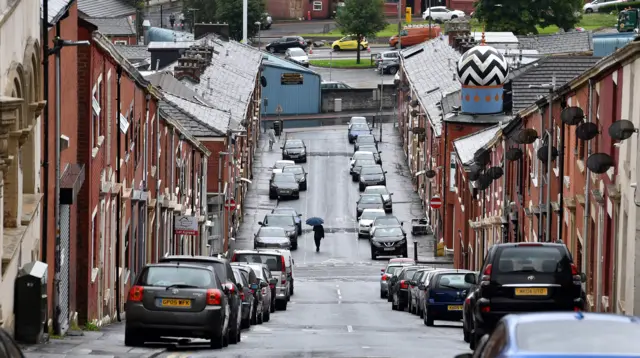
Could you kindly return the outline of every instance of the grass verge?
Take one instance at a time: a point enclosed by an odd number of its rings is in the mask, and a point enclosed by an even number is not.
[[[595,13],[590,14],[584,14],[580,22],[575,26],[584,28],[586,30],[593,30],[605,27],[615,27],[617,19],[616,14]],[[397,24],[388,24],[385,29],[377,33],[376,38],[385,38],[393,36],[397,34]],[[300,34],[300,36],[313,38],[326,37],[342,37],[343,35],[339,29],[335,29],[328,33],[308,34]],[[539,34],[552,34],[557,32],[559,28],[555,26],[549,26],[544,28],[538,28]],[[482,26],[476,19],[472,19],[471,23],[473,31],[482,31]],[[425,21],[415,21],[411,24],[425,24]]]
[[[372,68],[376,66],[371,64],[371,60],[365,57],[361,57],[360,64],[356,63],[356,59],[345,59],[323,60],[310,60],[309,62],[311,66],[319,67],[345,68],[345,69],[350,68],[350,69],[359,68]]]

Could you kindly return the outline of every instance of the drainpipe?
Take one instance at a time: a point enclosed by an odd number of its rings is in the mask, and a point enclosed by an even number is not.
[[[144,137],[143,150],[143,185],[142,190],[147,193],[147,201],[142,202],[143,215],[142,216],[143,221],[142,226],[142,244],[140,248],[142,258],[140,269],[147,263],[147,251],[148,219],[148,211],[147,207],[148,195],[148,162],[147,158],[148,150],[148,129],[150,106],[150,94],[145,94],[145,110]]]
[[[565,126],[564,122],[561,122],[560,127],[559,157],[557,160],[559,160],[559,182],[560,186],[559,195],[559,201],[558,226],[558,234],[557,238],[560,240],[563,240],[563,226],[564,210],[563,206],[564,192],[564,146]]]
[[[538,163],[538,171],[536,179],[539,184],[539,209],[538,224],[537,241],[541,241],[543,228],[543,212],[542,214],[543,206],[543,195],[544,183],[542,179],[542,176],[540,172],[542,168],[542,163]],[[539,112],[540,116],[540,133],[542,139],[542,133],[544,133],[544,113],[541,109]],[[533,155],[533,160],[539,160],[537,157],[537,150]],[[542,141],[539,142],[542,144]]]
[[[583,223],[583,235],[582,272],[587,272],[587,263],[589,256],[590,242],[589,244],[590,199],[590,189],[591,185],[590,172],[589,168],[585,166],[585,176],[586,180],[585,191],[585,205]],[[593,107],[593,95],[594,87],[593,80],[589,79],[588,104],[588,110],[587,121],[592,123]],[[587,141],[587,158],[591,153],[591,141]],[[586,288],[589,289],[589,282],[586,282]],[[581,158],[582,161],[585,158]]]
[[[196,215],[195,208],[196,196],[197,188],[196,190],[197,182],[197,176],[195,166],[195,157],[196,153],[195,148],[192,148],[191,157],[191,173],[192,177],[191,194],[191,206],[192,216]],[[192,251],[194,255],[198,254],[195,249],[200,245],[196,245],[200,236],[196,234],[193,240],[192,245]]]
[[[61,248],[60,225],[60,161],[61,111],[61,44],[57,42],[61,34],[61,26],[59,20],[56,25],[55,52],[55,83],[56,87],[55,94],[56,109],[55,114],[55,178],[54,176],[55,184],[54,195],[55,199],[54,206],[54,220],[56,232],[55,235],[55,266],[53,299],[54,307],[54,331],[58,334],[62,334],[62,328],[60,325],[59,316],[61,313],[60,300],[60,292]]]
[[[548,131],[547,129],[548,137],[547,166],[546,185],[547,183],[546,205],[545,242],[551,242],[551,226],[553,213],[551,203],[552,200],[551,195],[551,175],[553,163],[552,162],[552,154],[554,130],[553,115],[553,94],[555,87],[555,77],[554,75],[553,86],[549,89],[548,108]]]
[[[174,232],[174,213],[172,210],[169,216],[170,220],[170,228],[171,246],[172,254],[180,254],[175,251],[176,246],[175,243],[176,240]],[[175,170],[176,160],[170,160],[171,164],[170,177],[170,193],[172,201],[175,194]],[[170,132],[171,150],[169,158],[175,158],[175,127],[172,127]]]
[[[160,194],[160,156],[161,144],[160,137],[161,139],[159,122],[161,121],[160,114],[159,106],[160,105],[156,106],[155,125],[156,159],[155,157],[156,175],[156,204],[155,211],[156,215],[155,226],[155,233],[154,238],[156,245],[156,258],[159,258],[160,253],[159,249],[160,245],[159,235],[160,227],[160,222],[162,218],[161,213],[161,204],[158,199]],[[162,244],[163,252],[166,248],[164,246],[164,241],[163,239]]]
[[[117,202],[116,206],[118,222],[116,226],[116,268],[117,272],[116,277],[116,313],[118,322],[121,322],[120,304],[121,296],[120,268],[121,266],[121,227],[122,223],[121,212],[122,191],[119,191],[117,198]],[[117,137],[116,172],[116,182],[121,185],[121,138],[122,134],[119,126],[121,114],[121,85],[122,67],[118,66],[117,71],[117,102],[116,106],[117,110],[117,121],[118,125],[116,127]]]
[[[503,207],[503,225],[502,229],[504,230],[502,234],[503,239],[503,243],[508,242],[509,232],[509,211],[510,207],[508,195],[507,184],[508,186],[507,177],[507,171],[508,167],[506,157],[506,141],[504,140],[504,136],[502,136],[501,147],[502,145],[502,160],[503,168],[502,185],[503,191],[502,195]],[[503,124],[500,122],[501,131],[504,130]]]
[[[41,258],[42,262],[47,263],[48,259],[48,201],[49,197],[47,188],[49,187],[49,107],[48,103],[49,93],[49,40],[48,33],[49,29],[48,16],[48,0],[43,0],[43,12],[41,28],[42,32],[43,60],[43,97],[45,104],[42,114],[42,120],[44,124],[43,135],[45,144],[43,150],[43,158],[42,169],[44,173],[44,185],[41,191],[43,195],[42,215],[41,251]],[[48,332],[48,320],[45,320],[44,327],[44,332]]]
[[[442,172],[443,174],[442,195],[443,209],[441,212],[440,220],[442,224],[442,237],[444,240],[445,234],[445,229],[446,211],[448,207],[447,200],[447,193],[449,189],[447,186],[447,176],[450,175],[450,154],[448,151],[448,125],[445,123],[443,127],[444,133],[444,151],[443,149],[444,163]],[[437,244],[440,240],[436,237],[436,251],[437,249]]]

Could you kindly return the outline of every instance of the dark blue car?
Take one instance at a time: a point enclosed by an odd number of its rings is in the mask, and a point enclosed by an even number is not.
[[[371,130],[368,124],[353,124],[350,129],[349,127],[348,134],[348,139],[350,144],[353,144],[356,140],[359,135],[364,134],[368,135],[371,134]]]
[[[474,271],[462,270],[446,270],[435,273],[430,280],[425,293],[425,302],[424,323],[428,326],[433,326],[434,320],[453,321],[458,321],[462,319],[462,314],[464,301],[472,285],[465,281],[465,275]]]
[[[609,314],[574,312],[550,312],[513,315],[507,315],[499,321],[491,335],[484,335],[473,353],[458,354],[455,358],[489,357],[494,358],[576,358],[580,357],[603,358],[640,358],[640,321],[637,317]]]

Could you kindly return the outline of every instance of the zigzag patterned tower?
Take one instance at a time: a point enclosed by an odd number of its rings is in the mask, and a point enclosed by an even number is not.
[[[483,32],[481,44],[465,52],[459,60],[457,66],[458,78],[462,85],[462,113],[485,114],[499,113],[503,111],[503,85],[507,79],[509,71],[508,64],[503,55],[494,48],[485,44]]]

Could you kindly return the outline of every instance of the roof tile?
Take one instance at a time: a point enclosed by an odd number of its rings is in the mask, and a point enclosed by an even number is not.
[[[228,129],[230,117],[230,113],[204,104],[178,97],[163,91],[163,95],[166,101],[187,114],[191,117],[191,119],[196,121],[196,127],[198,127],[201,133],[203,128],[207,128],[209,133],[205,136],[218,135],[224,135]],[[191,121],[187,120],[182,123],[187,129],[194,125]],[[199,135],[193,132],[191,132],[197,136]]]
[[[586,31],[578,32],[577,30],[572,32],[568,32],[543,35],[538,35],[518,36],[519,44],[519,49],[532,49],[536,50],[541,54],[549,54],[572,53],[593,51],[591,31]]]
[[[469,165],[473,163],[475,153],[482,148],[492,140],[500,129],[500,125],[496,125],[488,128],[483,129],[466,136],[457,139],[452,142],[460,160],[463,165]]]
[[[87,18],[86,20],[91,23],[97,26],[99,31],[105,35],[110,36],[118,35],[123,36],[132,36],[136,35],[133,25],[126,16],[121,18]]]
[[[92,18],[113,18],[124,17],[132,15],[135,15],[137,9],[121,0],[77,0],[78,10],[87,17]]]

